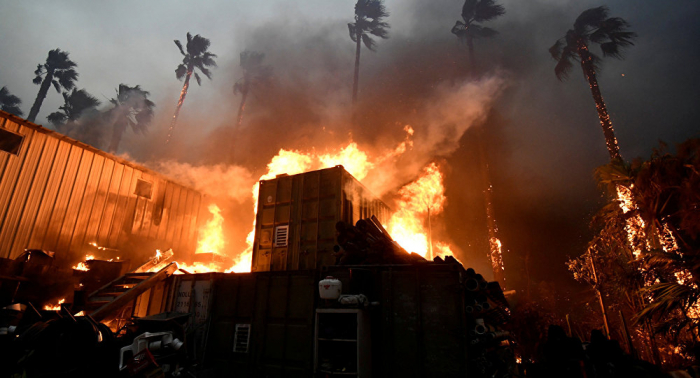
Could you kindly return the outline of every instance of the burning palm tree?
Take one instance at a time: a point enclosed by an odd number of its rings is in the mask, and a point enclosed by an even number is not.
[[[496,4],[494,0],[466,0],[463,6],[461,14],[463,21],[457,21],[451,32],[457,36],[461,41],[467,43],[469,54],[469,69],[473,72],[475,62],[473,40],[476,38],[490,38],[499,33],[496,30],[480,25],[481,23],[492,20],[504,14],[505,10],[502,5]]]
[[[39,92],[27,118],[29,122],[34,122],[42,104],[48,92],[50,86],[53,85],[57,92],[61,93],[61,90],[70,90],[74,88],[78,75],[74,68],[78,65],[69,59],[69,53],[58,49],[49,51],[45,64],[39,64],[34,72],[36,76],[32,82],[40,86]]]
[[[149,92],[141,89],[139,85],[132,87],[124,84],[120,84],[117,90],[117,96],[109,101],[115,106],[109,111],[108,116],[111,120],[113,131],[109,146],[108,151],[112,153],[116,153],[120,143],[122,135],[129,126],[134,132],[144,134],[153,117],[153,109],[156,105],[148,99]]]
[[[237,119],[236,127],[239,128],[242,122],[243,114],[248,96],[252,89],[269,84],[272,76],[272,67],[262,64],[266,54],[247,50],[240,54],[240,65],[243,71],[243,76],[233,87],[234,93],[240,93],[242,97],[240,102]]]
[[[85,89],[73,89],[73,91],[69,94],[65,92],[62,94],[64,98],[64,104],[59,107],[59,111],[52,113],[47,117],[49,122],[60,132],[65,134],[68,130],[68,124],[76,121],[85,113],[90,110],[95,110],[96,107],[100,105],[100,101],[96,98],[88,93]]]
[[[12,95],[9,91],[5,85],[4,87],[0,88],[0,109],[7,112],[14,114],[22,117],[23,113],[19,107],[21,100],[16,96]]]
[[[210,45],[210,41],[199,35],[192,36],[188,31],[187,35],[186,52],[179,40],[175,40],[174,42],[184,57],[182,62],[175,71],[178,80],[185,79],[184,83],[168,133],[166,143],[169,142],[182,106],[188,91],[190,78],[193,74],[199,86],[201,86],[201,79],[199,75],[194,69],[197,69],[208,78],[211,80],[211,71],[206,67],[216,67],[216,62],[213,60],[218,56],[207,51]]]
[[[609,115],[597,82],[596,71],[599,67],[600,57],[588,50],[591,43],[599,44],[604,57],[622,58],[621,49],[633,45],[632,39],[636,37],[636,33],[627,31],[629,24],[621,18],[615,17],[608,17],[608,7],[602,6],[584,11],[575,21],[573,29],[568,30],[565,36],[557,41],[548,51],[557,62],[555,73],[559,80],[564,80],[572,68],[575,61],[580,62],[584,75],[588,81],[597,110],[611,160],[622,159]]]
[[[375,51],[376,43],[371,35],[385,39],[388,39],[388,32],[389,24],[382,20],[390,15],[384,7],[382,0],[358,0],[355,6],[355,22],[348,24],[350,38],[356,43],[356,51],[352,99],[352,103],[356,104],[359,81],[359,72],[361,48],[362,42],[371,51]]]

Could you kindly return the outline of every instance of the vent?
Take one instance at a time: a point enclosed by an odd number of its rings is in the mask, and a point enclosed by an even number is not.
[[[288,224],[283,226],[278,226],[275,230],[275,241],[274,246],[277,247],[286,247],[288,244],[288,238],[289,228]]]
[[[250,331],[251,324],[236,324],[235,329],[234,342],[233,353],[248,353],[249,349]]]
[[[4,129],[0,129],[0,150],[13,154],[18,155],[24,136],[19,134],[14,133]]]
[[[134,192],[135,195],[139,197],[143,197],[149,199],[151,199],[152,193],[152,189],[153,185],[152,183],[145,180],[139,179],[138,178]]]

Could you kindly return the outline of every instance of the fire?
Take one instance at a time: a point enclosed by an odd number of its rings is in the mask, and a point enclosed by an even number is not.
[[[212,218],[204,225],[200,228],[199,233],[198,247],[195,253],[205,253],[209,252],[214,253],[222,253],[225,243],[223,233],[223,223],[224,219],[218,206],[214,204],[210,204],[208,207],[209,212],[212,214]]]
[[[73,269],[78,270],[84,271],[88,271],[89,269],[86,264],[87,261],[96,259],[94,255],[86,255],[85,258],[85,260],[80,262],[75,266],[72,267]]]
[[[58,311],[61,309],[61,305],[65,302],[65,299],[60,299],[56,305],[45,305],[43,309],[47,311]]]
[[[401,246],[408,251],[417,253],[432,260],[431,231],[431,217],[442,212],[446,202],[442,175],[437,164],[433,163],[424,169],[423,173],[419,178],[403,187],[399,191],[400,199],[397,206],[397,210],[392,216],[388,223],[388,231]]]

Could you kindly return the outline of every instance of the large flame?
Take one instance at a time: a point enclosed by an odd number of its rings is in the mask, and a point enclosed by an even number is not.
[[[422,174],[419,178],[403,187],[399,191],[400,199],[397,205],[397,210],[389,220],[387,230],[402,247],[408,251],[417,253],[430,259],[434,258],[430,238],[432,217],[442,212],[446,202],[442,175],[437,164],[433,163],[424,169]],[[440,248],[441,252],[445,250],[444,246]]]
[[[223,223],[224,219],[218,206],[214,204],[209,204],[208,209],[212,216],[212,218],[203,225],[199,230],[198,246],[195,253],[212,253],[219,254],[223,253],[225,242],[223,232]]]
[[[57,304],[53,305],[49,304],[50,305],[45,305],[43,309],[49,311],[58,311],[61,309],[61,305],[65,302],[65,299],[60,299]]]

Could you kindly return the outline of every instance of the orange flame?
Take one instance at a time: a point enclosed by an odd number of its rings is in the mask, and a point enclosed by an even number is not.
[[[400,198],[396,211],[389,220],[387,230],[398,243],[409,252],[414,252],[430,259],[429,253],[432,249],[429,235],[431,231],[429,225],[431,217],[442,212],[446,201],[442,175],[437,164],[433,163],[424,169],[423,173],[419,178],[403,187],[399,191]],[[441,247],[440,251],[445,251],[445,247]]]
[[[45,305],[43,309],[47,311],[58,311],[61,309],[61,305],[65,302],[65,299],[60,299],[56,305]]]
[[[212,214],[212,218],[208,221],[200,228],[199,233],[198,247],[195,253],[215,253],[219,254],[223,252],[225,244],[223,233],[223,223],[224,219],[218,206],[214,204],[210,204],[208,207],[209,212]]]
[[[76,265],[72,267],[75,270],[86,271],[90,270],[89,269],[86,264],[87,261],[96,259],[94,255],[86,255],[85,258],[85,260],[80,262]]]

